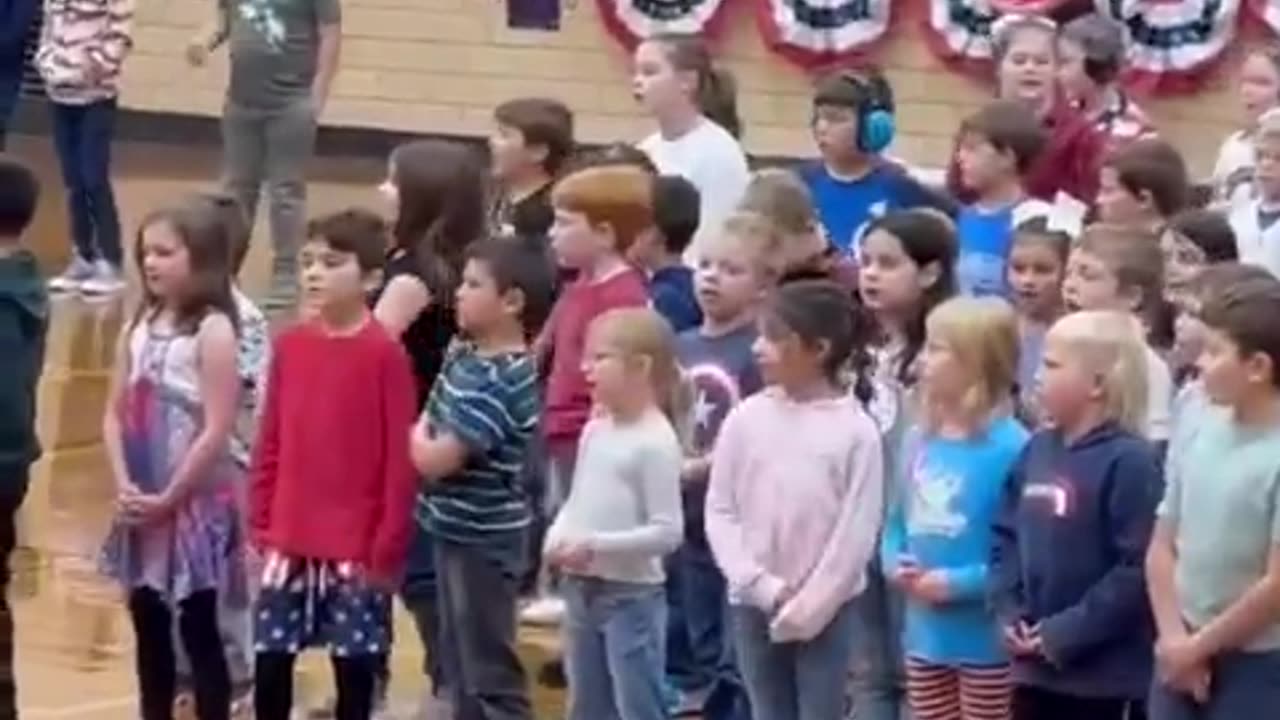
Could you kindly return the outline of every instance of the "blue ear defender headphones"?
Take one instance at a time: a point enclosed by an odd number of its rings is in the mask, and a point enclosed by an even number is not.
[[[896,129],[892,91],[886,79],[878,72],[868,77],[852,72],[846,72],[840,77],[856,89],[856,94],[859,99],[855,107],[858,117],[858,135],[855,142],[861,151],[871,154],[878,154],[889,146],[895,137]]]

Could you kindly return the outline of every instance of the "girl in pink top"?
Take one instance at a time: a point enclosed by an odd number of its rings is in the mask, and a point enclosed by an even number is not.
[[[866,569],[874,551],[882,512],[883,474],[880,435],[861,403],[840,381],[855,350],[864,346],[863,323],[844,289],[828,281],[800,281],[781,287],[763,315],[760,336],[753,349],[768,388],[738,405],[725,420],[714,451],[706,508],[706,530],[715,558],[728,583],[737,656],[755,716],[772,720],[828,720],[841,716],[844,686],[853,651],[856,617],[852,600],[864,590]]]

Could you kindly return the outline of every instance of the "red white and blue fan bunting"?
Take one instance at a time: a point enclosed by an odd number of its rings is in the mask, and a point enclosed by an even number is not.
[[[1126,81],[1154,92],[1174,92],[1195,89],[1202,74],[1212,66],[1236,35],[1242,0],[1096,0],[1097,11],[1123,23],[1127,29],[1130,43]]]
[[[889,28],[894,0],[755,0],[758,23],[767,43],[781,55],[805,67],[815,67],[849,58],[867,50],[886,35]]]
[[[602,19],[608,31],[627,47],[632,48],[645,38],[660,33],[682,33],[699,34],[710,31],[727,4],[727,0],[597,0]]]
[[[994,10],[1002,14],[1016,14],[1029,15],[1038,14],[1047,16],[1066,4],[1070,0],[989,0],[988,4]]]
[[[1273,33],[1280,34],[1280,0],[1249,0],[1249,8],[1254,16],[1264,24]]]
[[[940,60],[957,69],[973,72],[988,72],[992,58],[991,32],[993,24],[1000,14],[985,0],[929,0],[924,37],[929,47]]]

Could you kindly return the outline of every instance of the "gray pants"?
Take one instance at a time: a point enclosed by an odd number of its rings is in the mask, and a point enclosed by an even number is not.
[[[228,101],[224,108],[222,123],[224,151],[224,187],[242,203],[251,223],[255,220],[259,197],[264,183],[269,197],[269,222],[274,252],[273,270],[278,273],[282,270],[291,275],[296,263],[295,256],[305,230],[306,214],[306,168],[314,150],[317,126],[314,105],[309,97],[302,97],[281,108],[268,110],[243,107]]]

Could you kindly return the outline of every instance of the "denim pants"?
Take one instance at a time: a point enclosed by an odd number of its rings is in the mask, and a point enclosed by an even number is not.
[[[1170,689],[1157,678],[1154,680],[1147,711],[1150,720],[1239,720],[1274,716],[1280,706],[1280,651],[1254,653],[1238,652],[1225,653],[1213,659],[1210,664],[1212,678],[1209,701],[1201,706],[1192,697]]]
[[[856,603],[852,600],[843,606],[828,625],[815,638],[802,642],[774,643],[769,636],[770,617],[755,607],[737,606],[732,608],[733,626],[739,664],[755,717],[765,720],[833,720],[843,717],[845,682],[853,655],[858,627]]]
[[[278,109],[261,109],[242,107],[228,101],[224,108],[222,123],[224,151],[224,184],[228,192],[238,199],[253,224],[264,183],[269,197],[269,223],[274,251],[273,270],[291,273],[296,264],[296,253],[305,231],[306,169],[314,150],[317,124],[314,105],[309,97],[301,97]]]
[[[20,466],[5,465],[0,467],[0,718],[17,718],[17,693],[14,660],[14,621],[8,599],[8,593],[11,579],[10,556],[15,548],[17,540],[17,516],[27,491],[29,476],[28,468],[24,465]]]
[[[434,536],[433,541],[437,578],[441,657],[455,720],[531,720],[532,712],[524,671],[516,652],[516,601],[524,560],[524,533],[516,532],[506,536],[495,536],[474,544],[461,544]]]
[[[52,102],[53,137],[66,190],[72,237],[77,255],[84,260],[104,260],[118,268],[122,262],[121,231],[118,213],[110,178],[111,148],[117,104],[114,98],[80,105]]]
[[[14,67],[0,67],[0,151],[5,150],[8,128],[18,101],[21,87],[22,73],[22,60],[19,56],[16,60],[0,60],[0,62],[14,62]]]
[[[868,568],[866,589],[855,601],[858,623],[857,640],[851,674],[850,700],[856,720],[901,720],[910,716],[905,694],[904,661],[901,642],[904,620],[904,599],[899,591],[888,583],[876,558]]]
[[[566,613],[563,628],[569,694],[567,720],[667,720],[669,713],[666,703],[664,665],[666,621],[665,593],[662,586],[571,576],[564,578],[561,589],[566,603]]]
[[[446,687],[440,643],[441,632],[434,544],[432,537],[415,520],[401,595],[401,599],[412,618],[424,651],[423,673],[430,680],[433,694],[439,697]],[[389,679],[389,667],[382,678]]]

